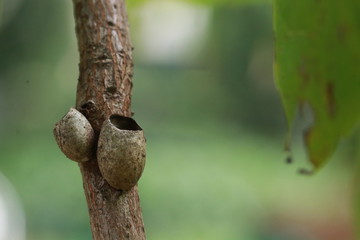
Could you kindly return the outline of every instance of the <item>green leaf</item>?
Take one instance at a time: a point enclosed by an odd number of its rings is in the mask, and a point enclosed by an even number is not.
[[[333,153],[341,137],[350,133],[353,128],[358,125],[360,112],[360,66],[360,0],[303,0],[299,1],[279,0],[274,0],[274,24],[276,40],[276,49],[275,76],[277,86],[280,92],[288,121],[290,135],[296,110],[301,104],[308,104],[312,110],[314,121],[312,126],[306,130],[304,137],[309,158],[315,169],[319,169]]]

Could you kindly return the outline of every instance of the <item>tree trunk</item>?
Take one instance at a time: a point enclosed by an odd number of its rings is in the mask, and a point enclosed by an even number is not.
[[[132,58],[132,49],[129,34],[125,4],[124,0],[73,0],[80,61],[80,75],[78,81],[76,105],[76,109],[83,113],[94,129],[97,138],[103,121],[113,114],[118,114],[129,117],[132,113],[130,109],[131,97],[133,63]],[[83,184],[89,211],[93,239],[105,239],[109,240],[122,239],[145,239],[145,234],[140,205],[137,185],[128,191],[117,190],[108,185],[100,173],[95,155],[89,162],[79,163],[83,180]]]

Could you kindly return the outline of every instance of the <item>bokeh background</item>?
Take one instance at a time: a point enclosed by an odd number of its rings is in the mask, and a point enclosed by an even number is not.
[[[357,139],[353,137],[344,141],[328,165],[313,177],[298,175],[298,168],[310,168],[302,146],[301,129],[309,124],[310,117],[304,117],[306,121],[298,124],[293,142],[293,164],[285,164],[288,153],[283,151],[286,123],[280,100],[273,81],[272,65],[273,59],[272,9],[270,1],[257,1],[253,3],[239,3],[232,1],[212,3],[175,0],[151,0],[135,3],[129,1],[128,11],[135,60],[133,99],[134,117],[144,129],[147,137],[147,165],[139,185],[141,201],[147,236],[151,240],[193,240],[197,239],[220,240],[354,240],[353,211],[353,195]],[[52,134],[54,123],[60,119],[75,102],[79,58],[77,50],[71,1],[59,0],[1,0],[0,18],[0,240],[62,240],[91,239],[87,210],[78,166],[63,155],[58,148]]]

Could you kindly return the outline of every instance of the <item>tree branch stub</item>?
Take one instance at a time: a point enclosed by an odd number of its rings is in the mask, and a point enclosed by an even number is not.
[[[132,48],[129,36],[129,31],[124,0],[73,0],[77,39],[80,56],[78,87],[77,86],[76,108],[87,118],[94,130],[96,140],[98,139],[101,127],[104,121],[114,114],[130,117],[131,113],[130,107],[131,101],[132,75],[133,68],[132,55]],[[141,240],[145,239],[145,234],[138,194],[138,189],[136,185],[128,191],[117,190],[109,185],[101,175],[96,157],[94,155],[88,162],[79,163],[83,180],[83,185],[89,210],[91,228],[94,239],[99,240],[126,239]]]

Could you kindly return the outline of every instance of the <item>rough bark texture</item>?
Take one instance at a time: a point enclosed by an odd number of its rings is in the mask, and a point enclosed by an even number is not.
[[[124,0],[73,0],[76,25],[76,30],[80,55],[80,75],[78,81],[76,108],[86,116],[95,131],[95,136],[98,137],[103,121],[111,115],[116,114],[124,116],[131,116],[130,106],[132,82],[132,48],[129,36],[129,31]],[[145,235],[139,199],[137,186],[128,191],[120,191],[109,186],[100,173],[95,155],[90,161],[79,164],[83,179],[83,184],[89,210],[91,227],[94,239],[105,239],[109,240],[122,239],[145,239]]]

